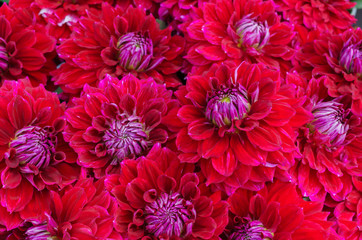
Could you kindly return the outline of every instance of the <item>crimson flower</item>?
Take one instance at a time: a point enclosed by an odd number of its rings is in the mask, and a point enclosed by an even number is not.
[[[49,71],[55,69],[55,65],[52,61],[50,52],[54,50],[56,41],[55,39],[47,35],[44,26],[43,26],[35,21],[36,16],[29,8],[19,9],[15,9],[9,8],[7,4],[3,4],[0,8],[0,87],[4,80],[15,80],[26,77],[29,77],[33,85],[46,84]]]
[[[121,162],[126,159],[134,159],[142,155],[147,154],[148,150],[156,143],[165,143],[171,133],[169,130],[173,130],[173,122],[178,121],[176,116],[178,104],[176,100],[171,99],[172,92],[167,90],[164,85],[159,85],[151,79],[140,80],[130,74],[120,80],[109,76],[100,82],[98,88],[91,87],[87,85],[85,86],[81,98],[73,98],[73,106],[67,109],[65,114],[69,124],[65,130],[67,139],[70,143],[70,145],[79,155],[78,163],[84,167],[96,170],[97,177],[103,175],[105,170],[109,172],[118,167]]]
[[[166,148],[162,148],[157,143],[146,157],[141,157],[139,161],[127,160],[122,162],[121,173],[118,175],[113,175],[107,178],[106,183],[107,188],[112,192],[118,201],[119,208],[117,210],[115,220],[115,228],[119,232],[127,239],[133,240],[138,239],[215,239],[220,235],[227,223],[227,202],[221,201],[219,193],[210,194],[201,180],[196,173],[193,173],[194,167],[192,164],[184,163],[180,163],[175,153]]]
[[[1,180],[0,199],[3,206],[9,214],[0,214],[1,222],[6,222],[8,229],[15,226],[10,220],[16,220],[14,213],[20,214],[21,218],[25,220],[30,219],[41,220],[43,213],[48,211],[50,198],[49,191],[61,188],[75,181],[79,174],[79,170],[72,165],[76,160],[75,154],[64,141],[61,133],[66,125],[63,116],[66,104],[60,104],[57,94],[45,91],[44,86],[32,87],[27,79],[17,81],[5,81],[0,90],[0,133],[0,164]]]
[[[27,222],[17,229],[15,229],[7,235],[7,240],[21,240],[19,239],[36,240],[60,239],[67,240],[83,240],[110,239],[118,240],[123,238],[113,229],[114,212],[116,209],[116,202],[104,188],[104,183],[103,179],[94,182],[93,179],[81,179],[73,186],[69,186],[60,192],[51,191],[51,213],[46,213],[46,220],[42,222]]]
[[[104,1],[98,0],[81,0],[77,1],[65,0],[56,1],[52,0],[20,0],[10,0],[9,5],[14,8],[29,8],[38,16],[37,19],[40,22],[45,26],[51,36],[52,36],[59,40],[61,38],[69,38],[72,31],[72,26],[78,21],[81,16],[85,16],[87,11],[91,11],[94,15],[101,11],[101,6],[103,2],[107,2],[111,4],[115,1],[109,0]]]
[[[192,64],[194,69],[201,68],[205,70],[214,62],[223,61],[227,59],[244,60],[255,63],[260,62],[278,69],[286,70],[290,68],[289,60],[294,56],[294,50],[289,46],[294,35],[292,26],[285,22],[281,22],[279,17],[275,10],[274,2],[270,1],[254,0],[250,1],[242,0],[215,0],[203,4],[194,10],[192,21],[185,23],[183,27],[188,42],[186,59]]]
[[[303,68],[301,72],[306,72],[305,74],[310,78],[311,72],[314,77],[327,76],[329,77],[325,80],[325,85],[327,86],[329,96],[336,97],[343,95],[348,95],[352,97],[352,105],[351,109],[353,113],[359,116],[362,116],[362,86],[361,82],[362,74],[362,31],[359,27],[355,29],[351,28],[342,33],[338,34],[311,32],[308,36],[306,42],[296,56],[296,58],[300,63]]]
[[[356,3],[346,0],[335,0],[331,1],[317,0],[313,1],[307,0],[277,0],[276,3],[280,6],[276,9],[282,13],[283,17],[292,23],[298,25],[302,25],[310,30],[315,30],[323,32],[335,33],[339,33],[349,28],[356,22],[356,20],[353,15],[352,16],[348,10],[354,7]]]
[[[228,201],[231,213],[229,219],[229,223],[224,232],[225,239],[237,240],[242,239],[252,239],[256,240],[275,239],[312,239],[316,240],[325,239],[339,239],[331,228],[334,222],[327,222],[328,212],[322,212],[323,203],[311,202],[304,201],[298,193],[294,184],[288,183],[283,183],[279,182],[268,185],[258,192],[253,192],[239,188],[234,194],[229,197]]]
[[[348,194],[352,191],[352,177],[361,177],[361,160],[362,126],[361,117],[354,115],[351,111],[351,99],[347,96],[341,96],[337,98],[329,98],[326,87],[323,84],[326,77],[317,79],[312,78],[308,83],[304,79],[305,91],[300,94],[308,96],[307,101],[305,103],[305,108],[313,113],[314,118],[303,127],[299,128],[301,132],[298,138],[298,143],[302,157],[298,163],[293,166],[293,176],[304,196],[308,196],[311,200],[325,201],[326,194],[329,194],[326,203],[328,205],[333,205],[335,201],[339,202],[344,200]],[[289,75],[288,81],[297,83],[302,81],[295,76]]]
[[[146,15],[143,10],[130,7],[125,11],[120,7],[113,7],[108,4],[104,3],[100,14],[90,14],[86,17],[81,18],[75,26],[70,39],[65,40],[57,49],[60,57],[65,58],[65,63],[60,66],[60,68],[53,72],[55,84],[60,85],[66,93],[78,93],[83,87],[87,83],[91,85],[95,85],[108,74],[115,76],[122,76],[131,73],[141,78],[153,77],[157,82],[161,83],[165,82],[169,86],[178,86],[180,83],[175,74],[181,67],[182,63],[181,54],[183,50],[183,38],[179,36],[171,36],[171,28],[161,30],[153,15]]]
[[[289,180],[286,172],[294,163],[297,147],[293,144],[296,137],[295,128],[309,121],[311,115],[301,107],[303,99],[294,97],[293,85],[281,85],[278,72],[267,68],[262,64],[251,64],[244,62],[236,67],[231,64],[214,65],[208,72],[202,75],[189,75],[187,85],[176,93],[183,105],[178,112],[179,118],[185,123],[185,127],[178,133],[176,142],[178,149],[184,153],[180,155],[181,161],[194,163],[199,162],[208,184],[217,183],[229,188],[231,192],[236,188],[241,187],[256,190],[260,189],[266,181],[272,181],[274,176]]]

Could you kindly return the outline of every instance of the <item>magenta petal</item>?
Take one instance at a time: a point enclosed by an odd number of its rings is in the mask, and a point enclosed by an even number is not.
[[[29,124],[32,118],[32,109],[28,101],[27,101],[22,97],[18,95],[11,100],[7,107],[8,114],[10,121],[16,129],[20,129],[25,126]]]

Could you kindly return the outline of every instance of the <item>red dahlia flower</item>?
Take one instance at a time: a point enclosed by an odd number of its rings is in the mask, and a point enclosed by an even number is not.
[[[178,116],[186,125],[178,134],[176,142],[177,146],[183,153],[179,156],[183,162],[198,162],[201,157],[200,164],[208,184],[219,183],[229,188],[234,189],[240,187],[256,190],[260,189],[266,181],[271,181],[275,177],[282,177],[294,163],[296,148],[294,141],[296,137],[295,128],[304,124],[310,119],[309,115],[301,106],[303,99],[294,98],[293,85],[281,85],[278,71],[271,70],[261,64],[251,64],[244,62],[237,67],[225,64],[215,65],[204,75],[190,75],[187,81],[186,89],[182,89],[176,93],[179,97],[183,105],[178,112]],[[288,176],[284,176],[283,180],[289,180]]]
[[[282,12],[284,19],[286,19],[292,23],[298,25],[302,25],[310,30],[314,30],[323,31],[331,33],[339,33],[349,28],[352,24],[356,22],[356,19],[352,16],[348,10],[354,7],[356,3],[348,0],[335,0],[331,1],[319,0],[276,0],[277,5],[279,6],[278,10]]]
[[[127,160],[122,163],[121,174],[110,176],[106,181],[108,188],[118,200],[119,206],[116,213],[115,224],[115,228],[127,239],[133,240],[140,239],[216,239],[220,235],[227,223],[227,206],[226,202],[220,200],[220,194],[209,194],[205,186],[199,178],[196,173],[193,173],[194,168],[192,164],[180,163],[175,153],[165,148],[161,150],[160,145],[155,145],[147,157],[143,157],[138,161]]]
[[[362,116],[362,31],[360,28],[354,29],[350,28],[341,34],[334,35],[329,33],[321,34],[314,32],[309,35],[307,41],[296,56],[302,67],[306,67],[306,72],[312,72],[313,76],[317,77],[322,76],[329,76],[324,82],[328,89],[328,94],[332,97],[337,97],[341,95],[350,95],[352,98],[352,105],[351,109],[354,114]]]
[[[253,1],[239,0],[215,0],[204,4],[195,10],[193,19],[183,26],[188,44],[188,51],[185,57],[196,69],[200,67],[205,70],[214,62],[224,61],[225,59],[246,60],[252,62],[260,62],[278,69],[289,69],[289,61],[292,57],[294,53],[293,49],[289,46],[294,35],[292,26],[285,23],[281,23],[275,10],[273,1],[251,0]]]
[[[183,38],[179,36],[171,36],[171,28],[160,30],[159,26],[155,19],[152,15],[146,15],[143,10],[130,7],[125,11],[118,7],[114,8],[105,3],[102,6],[102,13],[97,15],[90,14],[86,17],[80,19],[78,24],[74,26],[74,30],[70,39],[64,41],[58,48],[58,54],[67,61],[59,67],[54,73],[54,78],[55,84],[59,85],[67,92],[75,93],[79,92],[86,83],[94,85],[104,78],[107,73],[113,76],[122,76],[131,73],[141,78],[145,78],[151,76],[159,83],[165,82],[169,86],[176,86],[180,84],[175,74],[180,68],[182,64],[180,55],[183,50]]]
[[[328,212],[322,212],[323,204],[321,203],[304,201],[297,192],[294,184],[277,182],[265,187],[256,193],[247,190],[239,189],[228,199],[231,213],[229,219],[229,223],[222,235],[227,239],[235,240],[248,239],[258,240],[273,239],[289,239],[293,240],[310,239],[318,240],[325,239],[338,239],[331,227],[334,223],[327,221]]]
[[[29,80],[19,80],[18,82],[6,80],[0,90],[0,161],[1,183],[0,196],[1,204],[10,213],[18,213],[22,219],[33,219],[38,220],[44,212],[48,211],[50,197],[48,190],[61,188],[75,181],[79,174],[78,170],[71,165],[77,158],[64,141],[61,133],[65,125],[63,117],[65,105],[60,103],[56,94],[46,91],[43,86],[31,87]],[[12,225],[7,218],[12,218],[13,214],[0,214],[1,222],[6,221],[8,230]]]
[[[177,121],[176,113],[178,108],[178,102],[171,99],[172,92],[167,90],[164,85],[159,85],[151,79],[144,80],[140,80],[130,74],[120,80],[109,76],[100,82],[98,89],[85,85],[81,98],[73,98],[73,107],[66,109],[66,116],[69,123],[65,130],[67,138],[71,147],[79,154],[79,159],[78,163],[83,167],[95,169],[97,176],[103,175],[105,169],[108,173],[113,168],[117,168],[122,161],[126,159],[134,159],[142,155],[147,154],[148,150],[156,143],[165,143],[169,136],[168,130],[172,130],[173,122]]]
[[[351,112],[351,99],[347,96],[341,96],[337,98],[330,98],[327,93],[327,90],[323,84],[324,77],[317,79],[311,79],[307,86],[306,91],[300,94],[309,96],[304,107],[313,113],[314,119],[301,128],[301,133],[298,138],[299,148],[303,157],[300,162],[293,167],[293,174],[296,182],[304,195],[309,197],[313,200],[324,201],[327,193],[335,201],[341,201],[345,199],[348,193],[352,192],[352,177],[362,177],[361,166],[362,168],[362,152],[360,147],[362,142],[362,119]],[[300,79],[295,80],[291,74],[288,82],[300,82]],[[327,204],[331,206],[332,202],[328,200]]]
[[[108,192],[104,190],[104,183],[102,179],[96,182],[91,179],[81,179],[73,186],[67,188],[60,192],[51,192],[51,213],[46,214],[46,221],[32,224],[29,222],[11,232],[8,236],[7,240],[16,240],[20,239],[33,240],[47,240],[49,239],[78,240],[115,239],[119,240],[123,238],[113,229],[114,212],[116,209],[116,204],[115,200]]]
[[[90,11],[96,14],[100,12],[102,3],[105,2],[113,3],[113,0],[108,0],[104,1],[100,0],[79,0],[75,1],[69,0],[62,0],[58,1],[54,0],[10,0],[9,5],[14,8],[31,8],[34,13],[38,16],[38,20],[42,22],[46,27],[49,32],[49,34],[59,40],[59,38],[68,38],[72,31],[72,26],[78,21],[81,16],[85,16],[87,11]]]
[[[0,86],[4,80],[16,80],[27,76],[35,86],[40,84],[38,83],[46,84],[49,71],[55,69],[55,64],[51,62],[49,53],[53,51],[55,46],[55,39],[47,35],[44,27],[35,21],[36,17],[34,13],[29,9],[13,9],[8,7],[7,4],[3,4],[0,8]]]

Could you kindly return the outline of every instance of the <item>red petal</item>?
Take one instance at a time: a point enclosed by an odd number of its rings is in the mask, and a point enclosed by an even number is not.
[[[154,188],[158,187],[157,186],[157,182],[158,176],[160,176],[162,173],[160,169],[158,167],[155,161],[145,159],[141,159],[141,160],[137,166],[138,175],[139,177],[144,179]]]
[[[203,141],[203,142],[201,146],[201,150],[200,154],[203,158],[218,157],[222,156],[229,146],[229,138],[226,136],[222,138],[219,137],[217,133],[216,132],[213,136]]]
[[[0,145],[7,145],[11,140],[14,137],[15,131],[14,127],[8,121],[4,119],[0,118]]]
[[[32,109],[28,101],[27,101],[22,97],[18,95],[11,100],[12,101],[8,104],[7,108],[9,119],[12,124],[16,129],[20,129],[29,124],[32,119]]]
[[[200,198],[195,201],[194,206],[197,213],[197,216],[204,217],[208,217],[212,214],[213,210],[213,203],[211,199],[205,196],[201,196]]]
[[[199,119],[203,119],[204,117],[204,116],[200,110],[194,106],[192,105],[185,105],[181,107],[178,112],[177,115],[184,123],[190,123],[195,121]]]
[[[53,167],[49,166],[43,171],[41,171],[40,175],[42,179],[44,182],[45,183],[49,185],[57,184],[58,185],[60,184],[62,179],[61,176],[60,172],[56,169]]]
[[[73,58],[74,63],[78,65],[80,67],[85,70],[93,70],[94,68],[98,68],[104,65],[103,61],[101,57],[101,52],[98,50],[85,50],[78,53],[75,58]]]
[[[87,201],[87,196],[84,189],[79,187],[75,187],[65,193],[62,197],[63,206],[63,210],[61,214],[61,218],[63,222],[71,222],[77,219],[80,215],[84,206],[86,205]]]
[[[157,180],[157,184],[160,190],[166,193],[169,193],[174,190],[176,186],[176,183],[175,179],[165,175],[160,175]]]
[[[226,55],[223,50],[219,46],[205,45],[201,45],[197,47],[195,51],[200,54],[207,59],[213,61],[220,61],[225,59],[226,57]]]
[[[266,151],[275,151],[280,149],[281,145],[280,138],[277,132],[272,128],[264,126],[260,126],[255,128],[247,133],[248,138],[251,143]]]
[[[202,30],[204,34],[206,40],[212,44],[216,45],[220,45],[222,40],[226,35],[225,27],[221,24],[218,22],[207,22],[202,26]]]
[[[40,51],[32,48],[20,48],[22,49],[18,49],[16,56],[21,62],[23,64],[23,68],[26,70],[30,71],[34,71],[38,70],[43,67],[45,62],[46,62],[46,59]]]
[[[195,140],[204,140],[209,138],[213,135],[215,127],[213,124],[204,120],[199,120],[192,122],[188,127],[188,133],[191,138]]]
[[[210,217],[198,217],[195,222],[193,226],[192,233],[193,236],[196,237],[203,239],[210,239],[214,234],[215,228],[216,230],[217,225],[214,220]]]
[[[8,36],[11,34],[12,30],[11,26],[9,22],[5,17],[6,16],[1,16],[0,21],[0,37],[4,39],[5,40],[7,40]]]
[[[251,145],[249,141],[247,141],[247,140],[242,143],[239,135],[233,135],[231,138],[230,145],[231,145],[235,155],[236,159],[241,163],[250,166],[257,166],[266,161],[266,157],[268,155],[264,152],[258,150]]]
[[[212,164],[215,170],[222,175],[226,177],[231,176],[236,168],[237,166],[237,160],[236,160],[234,155],[230,149],[226,152],[220,157],[216,158],[212,158]]]
[[[18,186],[20,183],[22,179],[21,175],[18,171],[17,169],[8,168],[4,168],[6,169],[2,171],[1,175],[1,179],[3,186],[4,189],[12,189]]]
[[[12,189],[2,189],[1,192],[1,197],[2,205],[7,207],[8,212],[20,211],[23,210],[26,205],[31,201],[33,194],[33,186],[25,180],[22,180],[22,182],[16,188]]]
[[[332,194],[336,194],[340,192],[342,190],[343,186],[343,184],[340,178],[340,177],[337,176],[333,174],[328,171],[323,172],[325,173],[319,173],[319,179],[321,184],[325,187],[326,191]]]

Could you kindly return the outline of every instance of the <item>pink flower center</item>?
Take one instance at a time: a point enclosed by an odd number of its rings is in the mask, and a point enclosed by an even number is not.
[[[241,20],[237,21],[235,26],[236,32],[240,37],[238,44],[239,47],[243,46],[248,47],[252,47],[258,50],[262,49],[268,42],[270,38],[269,28],[266,22],[264,23],[259,22],[252,18],[250,18],[250,15],[244,16]]]
[[[114,165],[120,162],[126,158],[129,158],[139,156],[152,145],[152,142],[148,140],[148,135],[145,130],[145,126],[140,122],[138,117],[127,117],[121,120],[115,120],[110,123],[110,128],[105,131],[103,138],[104,143],[107,149],[107,153],[113,157],[113,160],[110,165]]]
[[[247,93],[245,89],[241,85],[237,88],[226,88],[221,90],[215,91],[207,96],[208,102],[205,113],[207,118],[215,124],[215,125],[220,127],[225,126],[230,126],[233,120],[238,120],[244,118],[250,109],[250,103],[248,102]]]
[[[10,142],[9,147],[16,150],[15,157],[19,162],[20,166],[20,170],[24,173],[32,173],[37,170],[33,168],[39,169],[47,167],[52,159],[57,157],[55,146],[57,142],[57,137],[53,134],[54,130],[52,127],[47,127],[43,128],[36,126],[30,126],[20,129],[22,130],[17,131],[14,140]]]
[[[156,237],[173,237],[188,236],[192,232],[192,228],[194,221],[196,217],[196,212],[191,202],[186,200],[181,197],[179,193],[171,193],[173,194],[162,193],[160,197],[155,201],[151,203],[145,207],[145,215],[146,229],[149,233],[154,235]]]
[[[315,128],[321,133],[325,135],[329,138],[330,143],[336,146],[343,144],[347,134],[349,127],[347,123],[347,118],[350,110],[345,110],[343,104],[333,101],[327,102],[320,102],[313,108],[312,112],[315,118],[312,123]]]
[[[261,222],[257,220],[253,220],[248,217],[241,218],[237,216],[234,220],[235,224],[234,229],[231,230],[231,234],[228,239],[233,240],[269,240],[273,239],[274,234],[270,230],[265,228]]]
[[[340,56],[340,64],[345,68],[348,73],[358,74],[362,75],[362,42],[358,44],[349,44],[345,45],[341,51]]]
[[[29,227],[25,233],[26,237],[26,240],[57,240],[59,239],[55,236],[53,236],[48,232],[47,228],[47,224],[41,224],[43,225],[38,225],[30,227]]]
[[[117,46],[119,50],[119,62],[121,66],[127,70],[131,70],[142,71],[148,68],[153,56],[153,44],[151,39],[147,36],[143,36],[139,33],[132,32],[124,35],[118,40]]]

